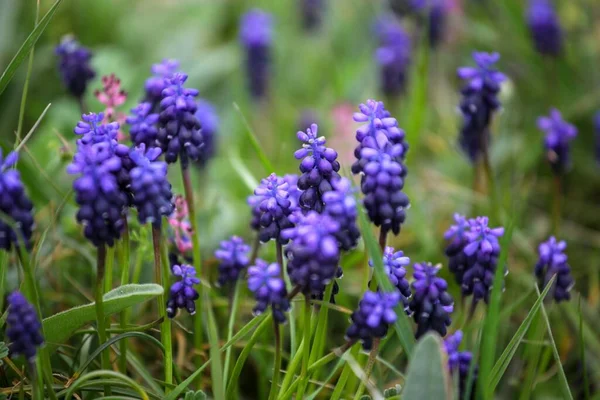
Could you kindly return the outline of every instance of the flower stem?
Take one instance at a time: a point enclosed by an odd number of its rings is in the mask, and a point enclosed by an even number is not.
[[[120,244],[119,261],[121,269],[121,286],[125,285],[129,283],[130,269],[130,241],[127,217],[123,217],[124,224],[123,237]],[[120,340],[120,348],[119,369],[123,374],[127,373],[127,340]],[[120,326],[122,329],[126,329],[129,319],[129,307],[120,313]]]
[[[372,370],[375,361],[377,357],[380,343],[380,339],[376,337],[373,341],[373,346],[370,353],[369,352],[369,356],[365,370],[365,380],[369,380]],[[360,399],[364,391],[365,387],[365,383],[362,379],[357,392],[354,398],[356,400]]]
[[[158,305],[159,315],[162,319],[161,328],[161,342],[165,348],[164,359],[165,381],[168,384],[164,387],[167,394],[169,390],[169,386],[173,381],[173,363],[172,344],[171,321],[166,314],[166,307],[165,294],[158,295]],[[159,285],[166,289],[167,282],[164,278],[165,273],[164,269],[166,265],[168,275],[168,256],[164,256],[161,263],[162,243],[161,236],[161,227],[152,224],[152,233],[154,253],[155,281]]]
[[[191,182],[189,168],[182,163],[180,163],[186,201],[189,212],[189,217],[192,229],[191,236],[193,251],[193,261],[196,272],[198,278],[202,279],[202,263],[201,252],[198,235],[198,229],[194,199],[193,190]],[[202,315],[202,293],[197,301],[197,313],[194,317],[194,349],[199,352],[202,347],[203,338]]]
[[[554,236],[558,235],[560,226],[561,216],[561,207],[562,187],[562,183],[561,176],[557,174],[554,176],[554,180],[553,191],[554,189],[553,198],[552,221],[552,233]]]
[[[305,294],[304,313],[304,343],[302,365],[299,388],[297,394],[296,399],[302,399],[307,385],[308,375],[307,377],[310,352],[311,330],[311,312],[310,299],[309,295]]]
[[[334,392],[333,392],[329,400],[338,400],[342,397],[345,386],[349,377],[352,372],[352,370],[347,362],[342,372],[342,373],[335,386]],[[351,356],[356,357],[360,350],[360,345],[355,347],[351,351]]]
[[[104,293],[108,292],[112,289],[113,277],[114,259],[115,253],[115,249],[112,247],[108,247],[106,250],[106,260],[105,264],[104,283]]]
[[[381,251],[382,255],[384,253],[387,242],[387,233],[389,232],[382,227],[380,229],[379,240],[379,244]],[[371,279],[369,282],[369,289],[374,292],[377,291],[378,286],[375,273],[373,272],[371,275]]]
[[[107,338],[106,333],[104,307],[103,301],[104,289],[104,284],[103,284],[105,272],[107,252],[104,244],[98,246],[97,251],[97,274],[95,292],[95,305],[97,322],[99,345],[101,345],[106,342]],[[101,361],[102,369],[110,370],[110,357],[109,348],[101,352]],[[106,396],[110,396],[112,394],[110,385],[104,385],[104,391]]]
[[[274,327],[275,345],[275,357],[273,371],[273,377],[269,396],[269,400],[275,400],[278,392],[279,384],[279,379],[281,368],[281,339],[280,324],[273,318]]]
[[[329,353],[316,361],[309,366],[308,371],[309,372],[313,371],[341,356],[342,355],[351,348],[355,341],[348,341],[341,346],[333,350]]]

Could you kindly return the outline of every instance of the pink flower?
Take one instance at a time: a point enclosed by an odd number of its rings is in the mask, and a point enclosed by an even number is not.
[[[121,89],[121,80],[115,76],[115,74],[110,75],[102,77],[103,90],[95,90],[94,94],[100,103],[104,104],[105,106],[103,123],[117,122],[121,125],[126,121],[126,114],[115,110],[127,100],[127,92]],[[126,137],[121,130],[119,130],[117,138],[120,141]]]
[[[170,239],[174,244],[180,253],[184,254],[192,250],[193,245],[191,239],[192,228],[189,219],[189,213],[186,201],[180,194],[175,199],[175,209],[169,220],[168,219],[171,229]]]

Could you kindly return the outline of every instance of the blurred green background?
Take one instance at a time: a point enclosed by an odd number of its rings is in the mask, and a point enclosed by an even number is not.
[[[71,33],[94,53],[92,63],[97,72],[85,99],[92,112],[104,109],[91,92],[101,88],[100,76],[116,73],[129,96],[121,111],[127,112],[142,98],[144,80],[150,75],[150,66],[164,58],[176,58],[189,76],[188,84],[216,106],[221,122],[218,137],[218,154],[205,170],[195,172],[196,195],[201,207],[201,240],[204,254],[211,254],[218,242],[235,232],[249,239],[249,211],[244,202],[257,180],[267,175],[249,144],[245,118],[279,174],[298,172],[293,152],[299,145],[295,135],[303,112],[311,110],[331,146],[337,149],[344,169],[349,172],[357,124],[352,122],[352,112],[368,98],[384,99],[379,92],[373,26],[376,17],[391,12],[386,1],[328,0],[322,27],[310,34],[302,29],[296,0],[106,1],[65,0],[36,46],[23,130],[27,133],[49,102],[53,105],[23,150],[19,167],[37,209],[38,237],[45,231],[40,267],[49,312],[80,303],[89,292],[84,286],[70,288],[80,277],[93,275],[91,247],[85,244],[74,219],[75,202],[67,197],[72,180],[64,171],[74,147],[73,128],[80,118],[77,102],[66,94],[57,72],[54,50],[62,35]],[[406,188],[412,202],[401,236],[390,241],[414,260],[445,264],[443,234],[456,211],[473,217],[474,210],[490,214],[489,198],[473,192],[473,168],[456,144],[460,121],[457,66],[470,65],[472,50],[497,51],[503,56],[497,66],[510,77],[500,95],[504,107],[494,120],[491,159],[503,212],[493,218],[494,226],[512,219],[515,227],[503,305],[509,305],[531,291],[537,245],[549,235],[552,186],[551,171],[544,158],[541,132],[536,129],[536,118],[556,106],[580,131],[573,144],[573,167],[565,178],[560,238],[569,241],[568,254],[585,315],[587,359],[596,379],[600,382],[600,285],[600,188],[592,116],[600,107],[600,2],[593,0],[556,1],[566,38],[564,54],[557,59],[544,58],[534,51],[525,23],[525,0],[452,0],[445,42],[431,51],[419,41],[419,24],[412,17],[403,18],[402,24],[413,36],[412,63],[407,94],[385,104],[406,131],[410,147]],[[274,64],[269,100],[254,105],[247,96],[243,66],[243,54],[237,39],[239,16],[256,6],[274,14]],[[35,0],[0,0],[0,64],[3,70],[34,26]],[[552,309],[551,319],[557,323],[555,335],[570,378],[578,378],[577,315],[578,294],[570,304]],[[13,144],[26,68],[25,62],[0,99],[0,142],[4,148]],[[341,285],[340,305],[353,309],[362,290],[365,263],[361,250],[349,255]],[[501,345],[508,341],[534,299],[530,296],[514,307],[502,326]],[[340,315],[332,345],[339,344],[347,324]],[[505,391],[509,397],[517,382],[506,378]],[[553,393],[553,385],[539,385],[537,391]],[[53,3],[41,0],[41,16]],[[174,185],[180,193],[179,175],[173,176]],[[453,293],[459,298],[457,285],[451,285]],[[463,320],[459,310],[454,320]]]

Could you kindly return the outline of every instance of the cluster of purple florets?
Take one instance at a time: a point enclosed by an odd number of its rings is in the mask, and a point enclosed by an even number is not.
[[[13,245],[29,247],[34,225],[33,211],[33,205],[26,193],[22,182],[20,174],[14,167],[18,158],[18,153],[14,152],[9,153],[3,160],[2,151],[0,148],[0,212],[8,217],[9,221],[0,218],[0,249],[10,251]],[[16,226],[17,231],[13,230]]]
[[[565,252],[567,246],[565,241],[557,241],[553,235],[547,241],[540,244],[538,249],[539,257],[538,261],[535,266],[535,274],[539,281],[539,286],[541,291],[547,285],[554,275],[557,275],[551,291],[555,301],[559,302],[571,299],[570,290],[574,283],[574,280],[571,274],[571,269],[567,261],[567,256]]]
[[[563,34],[557,14],[550,0],[530,0],[527,12],[527,22],[536,50],[545,55],[556,56],[560,54],[562,47]]]
[[[375,53],[375,57],[380,69],[380,86],[383,93],[388,96],[395,96],[404,91],[411,57],[411,45],[410,38],[397,21],[392,16],[388,16],[377,21],[375,25],[375,30],[377,34],[379,45]]]
[[[144,101],[151,104],[151,111],[155,112],[159,112],[159,105],[163,97],[163,90],[169,86],[169,78],[179,70],[179,63],[177,60],[169,59],[164,59],[160,64],[154,64],[151,68],[152,76],[145,81],[145,93],[146,95]]]
[[[219,270],[218,283],[223,286],[228,283],[232,283],[237,281],[242,271],[248,267],[250,260],[250,247],[240,237],[234,236],[232,238],[226,241],[222,241],[218,250],[215,251],[215,256],[219,262],[218,272]]]
[[[360,340],[364,350],[371,350],[374,338],[383,338],[387,333],[388,327],[398,319],[394,308],[400,303],[400,293],[396,292],[389,293],[366,291],[361,300],[357,309],[351,316],[352,323],[346,332],[346,335],[349,340]]]
[[[268,88],[269,76],[271,65],[271,50],[273,34],[272,29],[272,16],[269,14],[257,9],[253,9],[246,13],[242,18],[239,36],[244,47],[246,60],[246,72],[250,95],[256,99],[260,99],[266,96]]]
[[[405,308],[408,309],[409,300],[411,293],[410,285],[407,278],[407,272],[405,267],[409,265],[410,261],[409,257],[406,257],[402,251],[395,251],[394,247],[387,246],[383,253],[383,263],[384,269],[391,283],[398,291],[401,295],[401,300]],[[370,263],[372,266],[372,261]]]
[[[190,315],[194,315],[196,311],[195,301],[199,298],[199,294],[194,286],[200,283],[200,279],[196,277],[196,272],[193,266],[184,264],[179,265],[173,265],[171,269],[173,274],[180,279],[172,285],[169,292],[168,300],[166,306],[166,310],[168,318],[173,318],[176,316],[178,309],[185,309]]]
[[[333,190],[327,192],[323,194],[323,201],[325,205],[323,212],[332,218],[339,225],[339,229],[334,233],[342,250],[346,251],[350,250],[356,246],[360,237],[360,232],[356,222],[358,214],[357,203],[351,181],[346,178],[340,178],[332,182]]]
[[[13,355],[23,355],[29,362],[33,362],[38,348],[44,343],[44,339],[41,333],[42,326],[35,309],[25,298],[20,292],[14,292],[7,297],[9,307],[6,322],[7,325],[6,336],[9,342],[10,350]]]
[[[94,78],[96,74],[90,64],[92,54],[88,49],[82,46],[71,36],[65,36],[55,50],[55,52],[58,57],[58,68],[64,84],[72,95],[77,98],[81,99],[86,90],[89,81]]]
[[[126,121],[130,126],[130,133],[132,142],[138,146],[144,143],[148,148],[156,146],[156,141],[158,134],[158,129],[157,125],[159,118],[158,113],[152,113],[152,104],[148,102],[142,102],[131,110],[132,116],[127,117]]]
[[[270,306],[272,310],[274,320],[281,324],[286,321],[285,313],[290,309],[290,303],[287,297],[287,292],[284,280],[282,278],[281,266],[276,263],[268,263],[260,259],[256,259],[255,265],[248,267],[248,287],[254,294],[257,303],[254,309],[254,313],[258,315],[266,310]]]
[[[544,142],[548,160],[555,174],[562,174],[570,165],[570,143],[578,134],[577,128],[563,119],[561,114],[557,109],[552,109],[547,117],[546,116],[538,118],[538,128],[543,131],[545,135]]]
[[[466,296],[473,295],[473,301],[477,302],[484,299],[487,303],[495,275],[501,248],[498,239],[504,232],[503,227],[493,228],[488,227],[488,217],[479,217],[467,220],[463,215],[455,214],[455,224],[450,227],[444,236],[449,242],[446,251],[449,261],[449,269],[454,275],[456,280],[461,286],[462,294]]]
[[[453,334],[447,337],[444,341],[444,350],[446,351],[448,358],[448,368],[452,377],[458,379],[459,389],[459,396],[462,400],[466,394],[467,388],[469,371],[473,360],[473,356],[471,352],[458,350],[462,341],[463,335],[462,331],[458,330]],[[475,366],[473,370],[471,397],[474,398],[476,394],[474,388],[477,381],[477,366]]]

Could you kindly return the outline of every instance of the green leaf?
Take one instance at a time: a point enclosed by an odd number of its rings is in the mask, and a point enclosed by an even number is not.
[[[201,390],[195,392],[193,391],[191,391],[187,392],[184,398],[184,400],[207,400],[207,395]]]
[[[7,346],[5,342],[0,342],[0,366],[4,365],[2,359],[8,356],[9,352],[9,348]]]
[[[0,78],[0,96],[8,85],[8,84],[12,79],[17,69],[24,60],[30,51],[46,28],[56,11],[62,0],[57,0],[43,17],[39,23],[29,35],[21,47],[15,55],[5,70]]]
[[[359,207],[359,213],[361,229],[368,254],[374,265],[374,273],[378,283],[385,292],[391,292],[396,290],[390,281],[384,269],[382,253],[377,240],[374,235],[372,228],[362,207]],[[401,346],[406,354],[410,358],[412,354],[415,342],[413,330],[403,307],[397,306],[395,310],[398,317],[394,325],[395,330],[399,338]]]
[[[446,357],[442,349],[442,342],[439,336],[436,334],[429,333],[418,342],[415,348],[413,356],[408,367],[408,371],[404,389],[402,392],[402,400],[434,399],[438,400],[451,399],[452,395],[451,380],[446,366],[447,362]]]
[[[62,343],[76,330],[96,319],[95,308],[95,302],[69,309],[44,319],[43,323],[46,342],[53,345]],[[155,284],[129,284],[114,289],[104,295],[104,306],[106,316],[117,313],[127,308],[154,298],[163,293],[163,288]]]
[[[208,317],[207,332],[210,345],[210,358],[211,366],[212,388],[215,399],[224,399],[225,390],[223,386],[223,373],[221,356],[219,346],[219,338],[217,325],[208,294],[205,298],[205,303],[208,310]]]
[[[556,278],[555,275],[548,283],[540,296],[536,301],[510,341],[497,361],[491,371],[488,384],[487,382],[487,393],[492,394],[505,372],[517,349],[533,320],[539,310],[544,298],[545,298]]]

